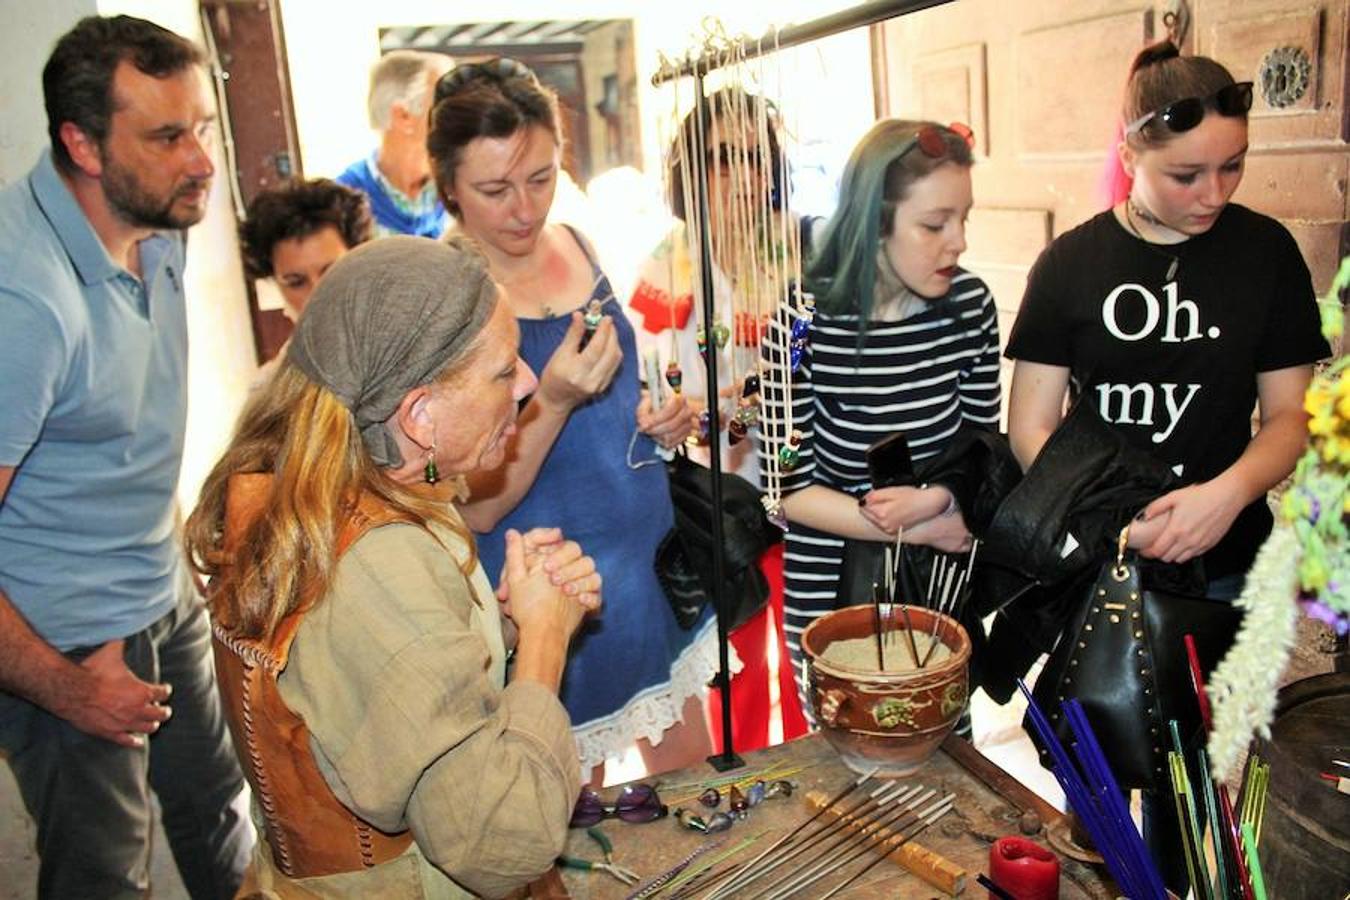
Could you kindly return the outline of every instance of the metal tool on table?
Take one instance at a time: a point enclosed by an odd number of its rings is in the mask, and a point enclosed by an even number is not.
[[[633,870],[615,863],[613,857],[613,844],[598,825],[586,829],[587,835],[599,845],[604,858],[603,862],[567,856],[559,857],[558,862],[561,867],[585,871],[598,871],[607,873],[625,885],[634,885],[640,880],[640,876]]]

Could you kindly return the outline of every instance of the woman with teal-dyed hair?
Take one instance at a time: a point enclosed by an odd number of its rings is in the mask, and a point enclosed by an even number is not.
[[[842,176],[839,204],[807,269],[806,282],[817,302],[793,378],[789,404],[773,383],[765,389],[766,420],[782,425],[763,443],[766,465],[772,465],[784,441],[798,440],[799,464],[782,474],[782,510],[792,525],[786,534],[785,601],[789,651],[799,674],[799,691],[806,684],[799,637],[809,622],[835,608],[870,601],[869,597],[838,597],[845,539],[902,541],[952,552],[968,550],[971,538],[953,495],[943,487],[872,485],[865,451],[879,440],[902,432],[914,464],[938,455],[964,424],[996,429],[1000,416],[998,317],[990,291],[978,277],[957,265],[965,246],[965,223],[972,205],[970,130],[964,126],[887,119],[874,126],[855,148]],[[791,329],[793,313],[776,322],[774,328]]]

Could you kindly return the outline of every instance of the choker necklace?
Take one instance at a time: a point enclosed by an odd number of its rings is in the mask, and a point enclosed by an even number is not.
[[[1129,212],[1139,219],[1153,226],[1167,228],[1168,226],[1160,219],[1148,210],[1137,203],[1130,195],[1126,200],[1127,207]]]
[[[1169,264],[1164,277],[1164,281],[1169,282],[1173,280],[1179,268],[1180,260],[1178,256],[1164,250],[1144,237],[1133,220],[1133,214],[1137,214],[1145,221],[1155,225],[1162,224],[1150,213],[1145,216],[1145,211],[1136,206],[1131,197],[1127,198],[1124,209],[1125,219],[1129,230],[1152,251],[1168,259]]]

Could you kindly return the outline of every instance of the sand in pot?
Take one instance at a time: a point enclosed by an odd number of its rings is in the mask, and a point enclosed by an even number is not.
[[[827,646],[823,654],[823,661],[858,670],[874,672],[878,671],[897,672],[916,669],[910,654],[906,633],[903,629],[887,633],[884,650],[885,664],[884,671],[877,668],[877,646],[875,637],[836,640]],[[939,639],[926,668],[940,664],[951,656],[951,649]],[[920,661],[924,658],[933,640],[928,633],[916,630],[913,634]]]

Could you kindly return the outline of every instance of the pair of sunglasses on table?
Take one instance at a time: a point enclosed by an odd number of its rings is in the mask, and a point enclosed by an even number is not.
[[[570,822],[572,828],[589,827],[609,818],[617,818],[628,823],[644,823],[665,817],[669,811],[661,801],[654,787],[644,784],[624,786],[615,804],[608,804],[592,789],[583,787],[574,808]]]
[[[1253,81],[1243,81],[1225,86],[1208,97],[1195,97],[1185,98],[1142,116],[1126,126],[1125,134],[1135,134],[1151,122],[1159,121],[1172,133],[1181,133],[1194,129],[1203,119],[1207,108],[1212,108],[1224,117],[1244,116],[1249,112],[1253,101]]]

